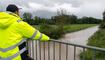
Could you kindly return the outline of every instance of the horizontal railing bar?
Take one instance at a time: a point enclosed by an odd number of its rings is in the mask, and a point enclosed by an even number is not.
[[[58,42],[59,43],[66,44],[78,47],[91,49],[102,51],[105,51],[105,49],[96,47],[88,46],[81,45],[72,43],[59,40],[51,39],[48,41]]]

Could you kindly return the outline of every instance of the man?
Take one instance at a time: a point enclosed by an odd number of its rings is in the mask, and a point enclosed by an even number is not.
[[[22,20],[19,16],[19,9],[16,5],[10,4],[7,8],[6,10],[9,12],[0,12],[0,60],[27,60],[29,59],[24,56],[26,55],[27,57],[27,54],[24,54],[25,51],[26,53],[26,49],[25,47],[21,47],[22,44],[25,45],[22,43],[26,42],[27,39],[25,38],[30,38],[32,40],[46,41],[50,40],[50,38],[44,34],[41,33],[37,30],[31,26],[27,23],[23,21]],[[19,50],[20,49],[22,50]]]

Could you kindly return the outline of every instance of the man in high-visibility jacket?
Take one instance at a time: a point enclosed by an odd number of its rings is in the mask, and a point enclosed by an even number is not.
[[[17,6],[13,5],[9,5],[7,9],[7,11],[10,11],[8,12],[0,12],[0,60],[22,60],[21,55],[25,51],[27,50],[25,46],[23,49],[19,50],[19,47],[18,46],[25,42],[27,39],[24,38],[29,38],[33,40],[46,41],[50,40],[50,38],[44,34],[41,33],[37,30],[31,26],[27,23],[23,21],[22,20],[19,16],[19,8]]]

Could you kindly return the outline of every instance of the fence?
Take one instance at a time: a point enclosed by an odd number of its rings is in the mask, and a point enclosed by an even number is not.
[[[100,51],[101,51],[105,53],[105,49],[95,47],[87,46],[80,45],[71,43],[70,42],[66,42],[64,41],[51,39],[50,41],[46,42],[33,41],[29,41],[29,47],[30,45],[29,51],[29,55],[33,58],[35,59],[33,60],[97,60],[95,59],[99,60],[96,58],[97,53],[95,52]],[[90,50],[89,55],[90,59],[86,59],[87,53],[86,51],[88,50],[89,52]],[[105,60],[104,58],[103,60]]]

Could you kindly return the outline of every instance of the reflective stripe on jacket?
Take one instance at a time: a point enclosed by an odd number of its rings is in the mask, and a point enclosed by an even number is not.
[[[50,39],[49,37],[44,34],[41,33],[37,30],[31,26],[27,23],[23,21],[18,17],[13,16],[5,12],[0,12],[0,60],[21,60],[21,58],[20,54],[24,52],[26,49],[27,48],[23,48],[23,49],[19,51],[19,47],[18,46],[24,42],[26,42],[27,39],[23,39],[25,38],[29,38],[34,40],[47,41]]]

